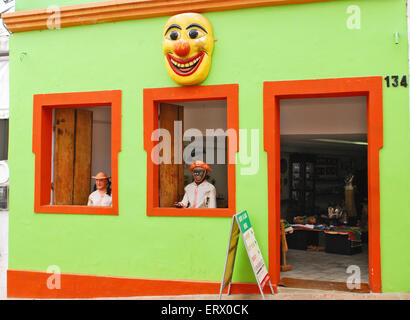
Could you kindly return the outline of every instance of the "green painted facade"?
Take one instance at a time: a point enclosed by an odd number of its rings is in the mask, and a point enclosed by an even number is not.
[[[132,277],[137,278],[221,281],[231,220],[227,218],[172,217],[146,217],[146,153],[143,148],[143,89],[175,86],[165,69],[162,52],[162,29],[168,17],[146,19],[12,34],[10,38],[10,148],[9,153],[10,177],[10,196],[9,269],[46,271],[49,265],[58,265],[63,273]],[[372,76],[403,75],[408,74],[408,48],[405,0],[342,0],[319,3],[279,6],[209,13],[205,14],[213,26],[216,42],[209,76],[202,85],[239,83],[239,128],[260,129],[259,170],[256,175],[241,175],[241,164],[236,169],[236,208],[249,213],[263,257],[268,263],[267,158],[263,146],[263,81],[272,81]],[[32,151],[33,94],[93,91],[122,89],[122,149],[119,155],[119,216],[106,216],[34,213],[34,155]],[[394,292],[410,291],[410,182],[409,88],[383,86],[384,146],[380,152],[381,250],[382,290]],[[240,241],[233,282],[256,282],[246,252]],[[79,4],[87,1],[18,0],[17,11],[57,5]],[[358,5],[362,16],[360,29],[347,29],[349,5]],[[399,44],[395,44],[394,34],[399,31]]]

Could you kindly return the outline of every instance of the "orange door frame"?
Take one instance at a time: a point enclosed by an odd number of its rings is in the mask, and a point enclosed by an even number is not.
[[[264,110],[264,149],[267,153],[268,169],[268,231],[269,253],[269,270],[275,290],[275,292],[280,280],[280,169],[280,99],[287,99],[337,97],[366,96],[367,100],[368,159],[368,189],[369,211],[368,223],[369,237],[369,287],[372,292],[381,292],[380,230],[380,193],[379,170],[379,151],[383,145],[383,96],[382,77],[359,77],[355,78],[286,81],[264,82],[263,96]]]

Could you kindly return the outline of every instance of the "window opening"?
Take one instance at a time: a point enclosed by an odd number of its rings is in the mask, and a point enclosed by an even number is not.
[[[96,189],[96,180],[92,178],[99,172],[104,172],[109,178],[111,175],[111,107],[94,107],[86,108],[59,108],[53,109],[53,141],[52,146],[51,205],[80,205],[87,206],[90,194]]]
[[[159,155],[163,162],[159,166],[159,207],[175,207],[175,203],[182,203],[189,208],[199,207],[209,208],[213,202],[212,189],[215,188],[215,195],[216,208],[228,208],[228,167],[227,163],[228,155],[227,132],[227,107],[226,100],[208,100],[204,101],[196,101],[172,103],[161,103],[158,108],[159,118],[158,125],[161,132],[160,143],[164,146],[159,150]],[[195,185],[193,174],[190,169],[192,163],[198,160],[205,162],[212,170],[207,172],[203,182]],[[200,185],[208,195],[201,201],[201,190],[196,191],[190,187]],[[163,145],[167,143],[171,144],[169,148]],[[202,204],[196,203],[196,198]],[[207,183],[208,189],[204,188]],[[189,195],[193,192],[198,194]],[[166,130],[166,134],[161,130]]]

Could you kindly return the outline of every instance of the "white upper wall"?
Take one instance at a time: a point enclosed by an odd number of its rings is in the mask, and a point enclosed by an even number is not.
[[[323,98],[301,99],[284,99],[280,101],[280,135],[303,134],[367,134],[367,97],[344,97],[342,98]]]
[[[0,56],[0,119],[8,119],[9,117],[9,57],[7,56]]]
[[[9,119],[9,60],[8,54],[9,50],[9,32],[4,26],[2,19],[0,19],[0,119]],[[7,1],[0,0],[0,14],[6,12],[14,12],[15,0]]]
[[[9,50],[8,42],[9,32],[5,27],[3,23],[2,19],[0,19],[0,54],[3,53],[7,53]],[[16,11],[15,10],[15,1],[13,0],[9,0],[5,2],[4,0],[0,0],[0,15],[3,13],[7,12],[7,13]]]

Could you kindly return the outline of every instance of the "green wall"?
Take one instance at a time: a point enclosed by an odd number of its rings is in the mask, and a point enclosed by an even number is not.
[[[10,46],[11,74],[10,143],[10,228],[9,269],[46,271],[49,265],[58,265],[63,273],[122,276],[141,278],[221,281],[231,218],[169,217],[146,217],[146,154],[143,148],[143,88],[175,86],[165,70],[162,53],[162,30],[167,17],[157,18],[12,34]],[[248,209],[264,258],[268,261],[267,196],[267,164],[262,135],[263,121],[262,88],[265,81],[396,75],[403,75],[408,73],[408,50],[405,0],[357,0],[259,8],[206,14],[213,26],[216,39],[212,68],[204,85],[239,83],[240,128],[261,128],[259,173],[251,176],[241,175],[237,165],[237,210]],[[119,155],[119,216],[34,214],[34,158],[32,147],[33,94],[44,93],[88,91],[122,89],[122,150]],[[381,211],[381,254],[383,291],[410,291],[409,179],[410,175],[409,112],[409,90],[402,87],[384,88],[384,146],[380,153]],[[245,250],[240,243],[233,281],[255,282]],[[357,4],[361,10],[361,29],[348,30],[346,7]],[[31,9],[38,5],[65,4],[69,1],[20,1],[18,9]],[[400,44],[394,44],[394,31],[400,32]]]

